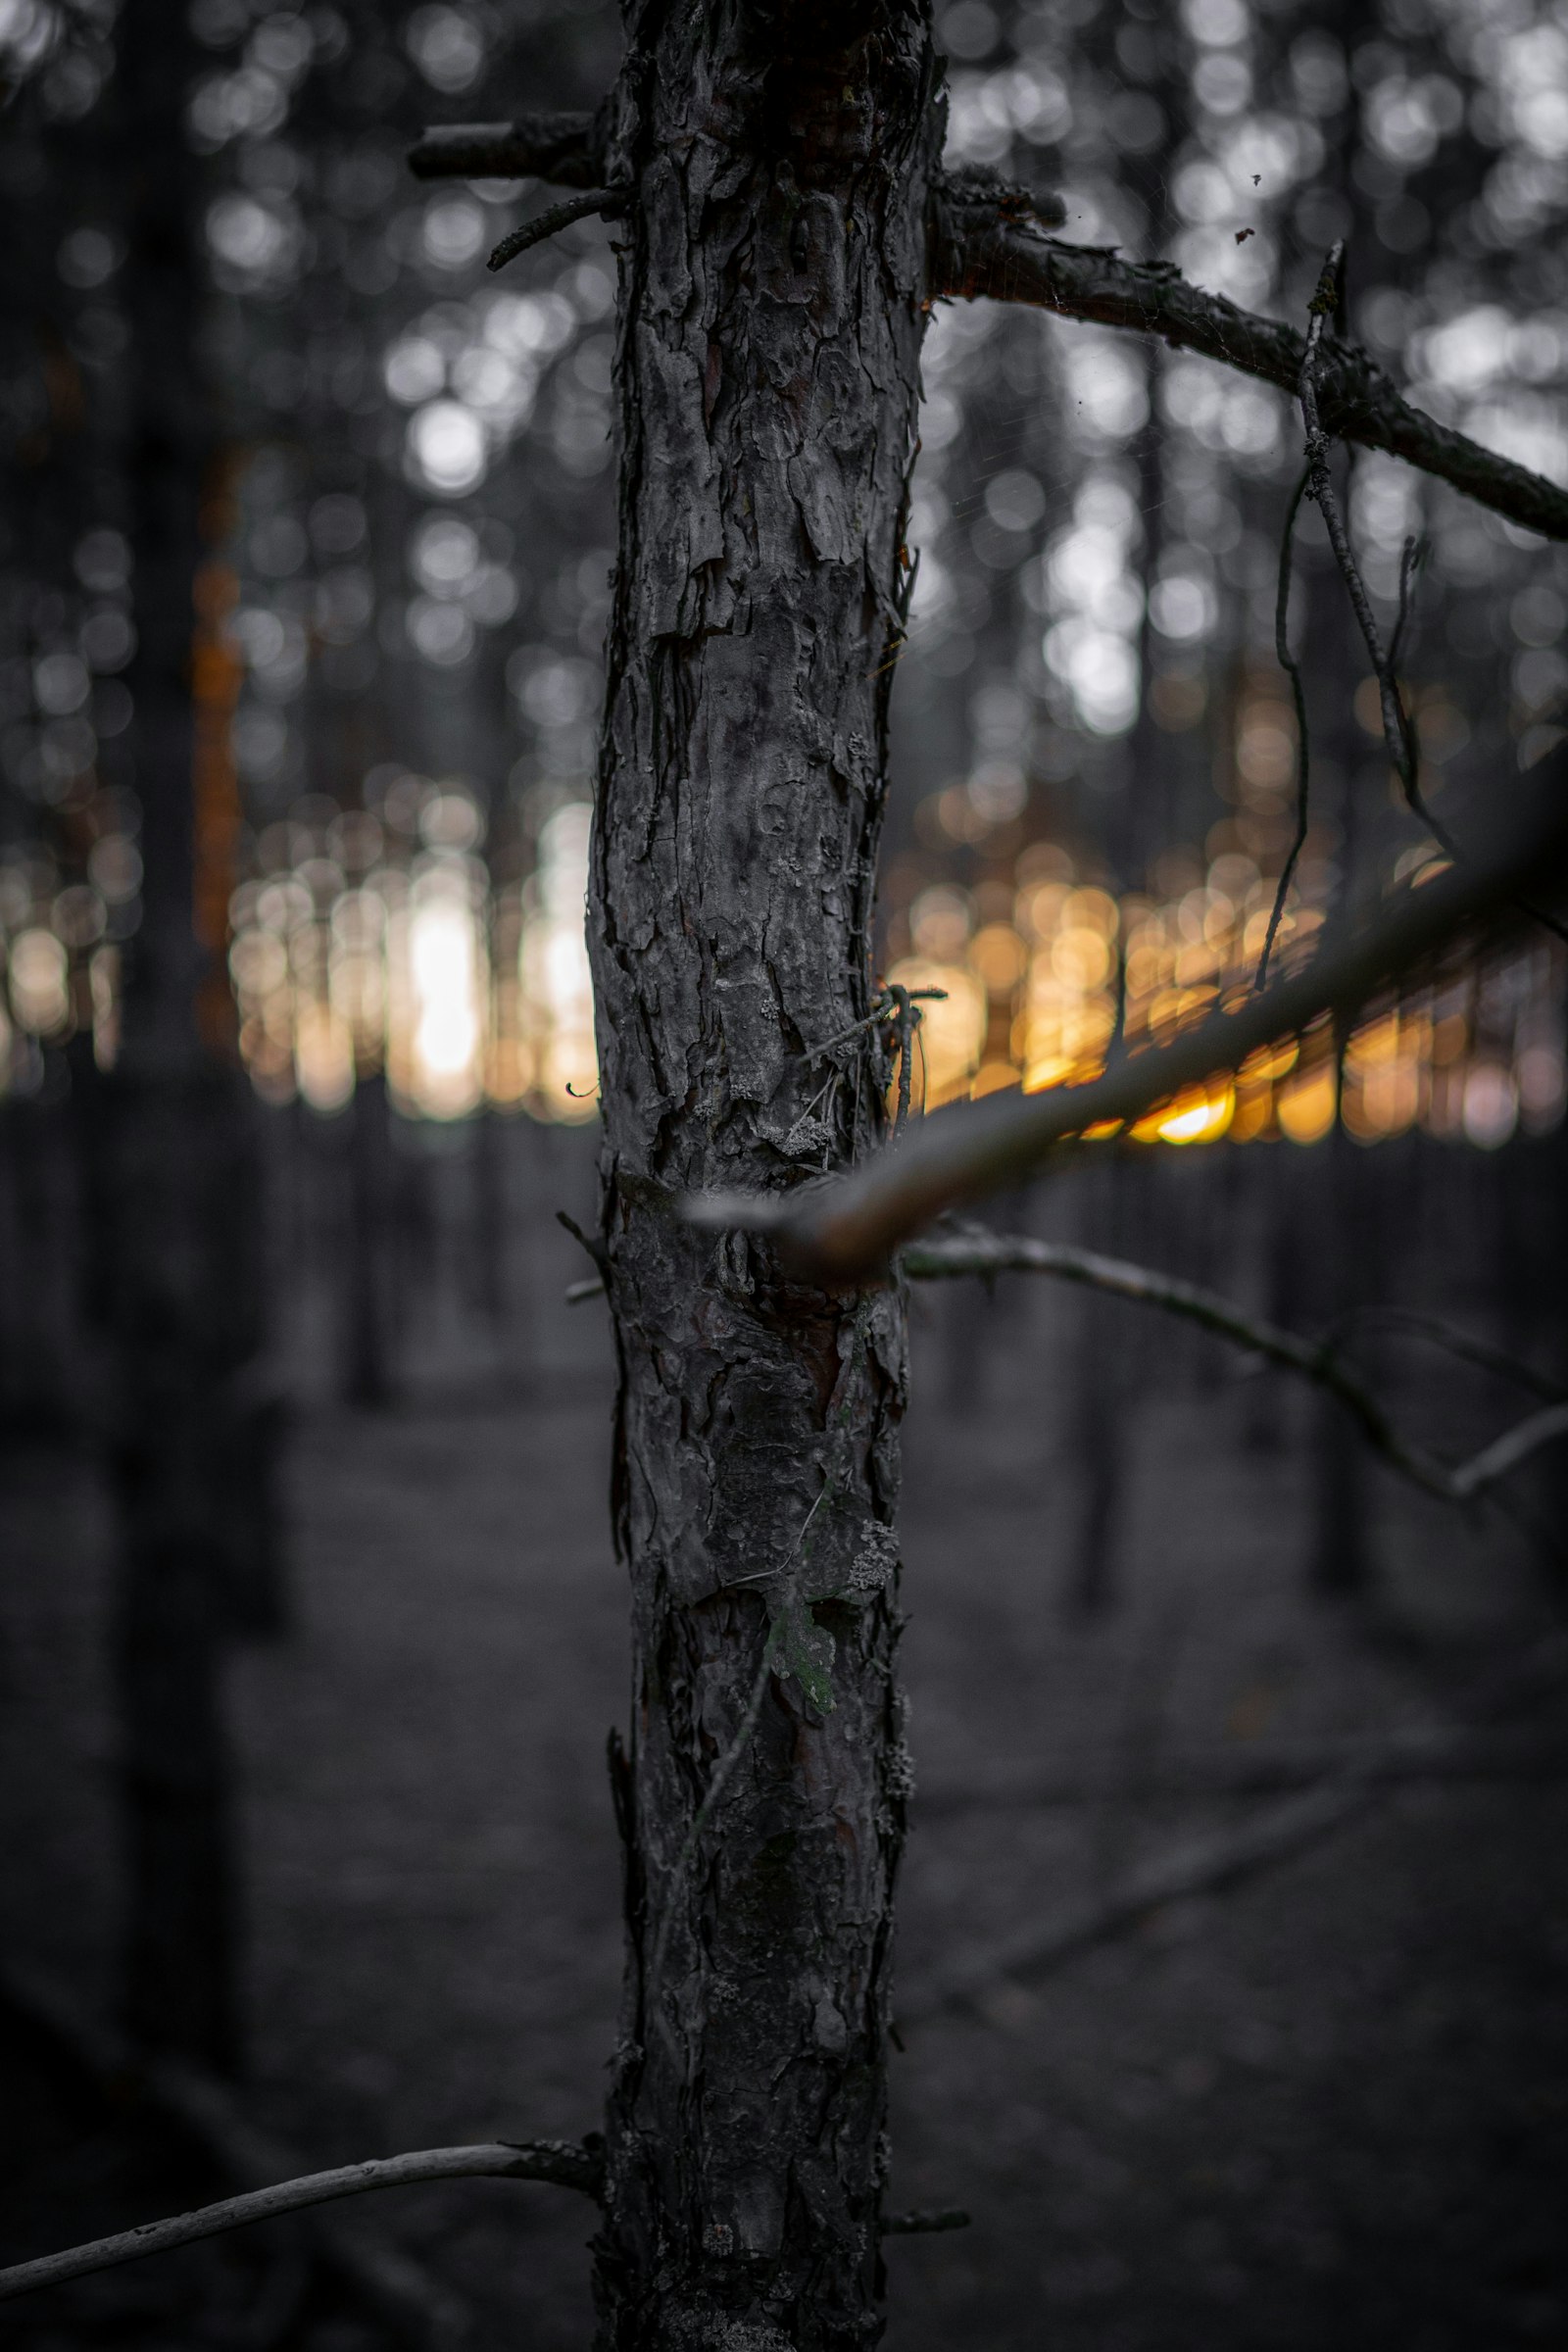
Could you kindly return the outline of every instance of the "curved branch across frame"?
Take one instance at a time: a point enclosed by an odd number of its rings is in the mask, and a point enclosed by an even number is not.
[[[420,2151],[340,2167],[233,2196],[215,2204],[0,2271],[0,2301],[268,2220],[372,2190],[458,2179],[482,2178],[533,2179],[571,2188],[598,2200],[602,2193],[602,2158],[595,2144],[540,2140],[528,2143],[485,2143]]]

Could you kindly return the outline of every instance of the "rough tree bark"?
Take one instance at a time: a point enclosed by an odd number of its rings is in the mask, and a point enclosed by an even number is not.
[[[698,1233],[672,1213],[680,1194],[716,1187],[774,1192],[864,1151],[884,1130],[885,1044],[870,1024],[825,1058],[810,1050],[868,1018],[874,858],[886,785],[886,708],[909,577],[902,537],[924,316],[926,205],[944,122],[927,5],[853,0],[849,6],[636,10],[610,133],[607,178],[635,192],[621,245],[621,516],[589,914],[603,1076],[603,1242],[621,1372],[612,1510],[634,1595],[631,1752],[613,1759],[626,1851],[627,1975],[607,2129],[607,2200],[596,2272],[603,2345],[768,2352],[863,2345],[878,2333],[891,1907],[906,1792],[891,1537],[906,1367],[903,1300],[891,1287],[827,1291],[791,1276],[768,1244]]]

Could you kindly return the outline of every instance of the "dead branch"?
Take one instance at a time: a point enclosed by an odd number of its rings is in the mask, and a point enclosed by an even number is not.
[[[956,1958],[899,2003],[898,2022],[902,2028],[955,2009],[988,2007],[1003,1986],[1025,1977],[1036,1980],[1049,1969],[1139,1925],[1167,1904],[1232,1886],[1354,1820],[1398,1784],[1396,1778],[1379,1778],[1371,1751],[1310,1788],[1233,1830],[1181,1843],[1134,1869],[1104,1894],[1062,1906],[1054,1915]],[[1554,1633],[1497,1675],[1465,1708],[1467,1717],[1494,1718],[1556,1683],[1568,1662],[1568,1639]],[[1421,1741],[1431,1763],[1465,1746],[1472,1735],[1467,1720],[1395,1734],[1389,1745],[1402,1749]]]
[[[1218,1294],[1192,1283],[1070,1246],[972,1231],[960,1237],[913,1244],[901,1252],[900,1266],[913,1280],[1022,1271],[1052,1275],[1176,1314],[1328,1390],[1350,1412],[1371,1446],[1402,1476],[1439,1499],[1460,1503],[1474,1499],[1543,1445],[1568,1432],[1568,1402],[1554,1402],[1532,1414],[1461,1465],[1447,1466],[1401,1437],[1368,1384],[1345,1362],[1336,1340],[1311,1341],[1249,1315]]]
[[[1297,395],[1305,346],[1303,336],[1294,327],[1245,312],[1224,297],[1193,286],[1169,264],[1125,262],[1114,251],[1074,246],[1047,236],[1020,216],[972,197],[950,181],[939,188],[933,202],[931,292],[963,300],[980,296],[1042,307],[1058,315],[1160,337],[1173,348],[1191,350]],[[1551,539],[1568,538],[1568,492],[1413,408],[1366,352],[1325,334],[1316,392],[1324,431],[1398,457],[1512,520]]]
[[[1025,1095],[1008,1091],[936,1112],[911,1133],[845,1176],[781,1194],[693,1196],[683,1205],[691,1221],[712,1227],[775,1232],[796,1260],[825,1281],[858,1282],[886,1266],[895,1248],[932,1221],[1032,1172],[1055,1147],[1093,1127],[1104,1131],[1135,1123],[1187,1089],[1238,1069],[1250,1054],[1331,1014],[1348,1020],[1378,988],[1444,955],[1507,908],[1527,879],[1534,893],[1556,879],[1568,855],[1568,808],[1562,798],[1563,762],[1553,761],[1550,784],[1533,788],[1524,821],[1483,843],[1464,864],[1403,894],[1391,909],[1261,994],[1244,994],[1163,1048],[1123,1055],[1094,1082]]]
[[[1339,1322],[1329,1336],[1338,1347],[1357,1333],[1382,1331],[1421,1339],[1448,1353],[1531,1392],[1545,1403],[1559,1402],[1568,1395],[1563,1383],[1486,1342],[1420,1311],[1402,1307],[1374,1305],[1355,1308]]]
[[[419,2151],[323,2171],[232,2197],[183,2215],[157,2222],[0,2271],[0,2301],[254,2224],[372,2190],[453,2179],[488,2177],[540,2180],[578,2189],[597,2199],[601,2191],[598,2160],[590,2150],[574,2143],[545,2141],[525,2144],[492,2143]]]
[[[588,189],[602,182],[604,168],[594,117],[582,112],[542,112],[522,116],[512,122],[429,126],[407,156],[410,169],[418,177],[509,178],[535,177],[568,187]]]
[[[1450,1475],[1456,1499],[1465,1499],[1484,1491],[1544,1444],[1568,1432],[1568,1401],[1545,1406],[1507,1432]]]
[[[627,198],[624,192],[597,186],[551,207],[532,220],[517,226],[497,244],[488,258],[487,269],[494,273],[526,251],[579,220],[590,217],[616,218],[626,210]]]
[[[1400,559],[1398,612],[1391,643],[1386,648],[1351,545],[1329,466],[1330,438],[1321,421],[1318,386],[1323,332],[1328,318],[1343,312],[1345,246],[1340,240],[1330,250],[1309,309],[1310,317],[1298,390],[1305,434],[1305,474],[1307,493],[1318,507],[1377,682],[1387,753],[1409,808],[1426,826],[1447,856],[1456,859],[1463,855],[1455,838],[1432,812],[1421,790],[1419,737],[1395,669],[1398,648],[1409,615],[1412,585],[1420,555],[1419,541],[1406,538]],[[1521,903],[1558,938],[1568,939],[1568,932],[1554,917]],[[1298,680],[1292,671],[1299,717],[1302,710]],[[1304,839],[1304,768],[1299,839]],[[1282,910],[1287,866],[1275,911]]]

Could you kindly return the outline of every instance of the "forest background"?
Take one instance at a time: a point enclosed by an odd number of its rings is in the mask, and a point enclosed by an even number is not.
[[[481,260],[527,195],[516,183],[419,187],[403,159],[425,121],[592,102],[614,70],[612,11],[267,9],[199,0],[184,119],[199,237],[201,511],[193,892],[254,1102],[257,1554],[241,1562],[225,1684],[241,1790],[227,1828],[246,1893],[230,1960],[245,2111],[322,2157],[488,2130],[582,2129],[608,2038],[616,1915],[597,1741],[617,1707],[619,1590],[599,1529],[605,1351],[554,1208],[589,1222],[595,1069],[581,914],[612,528],[608,232],[587,221],[488,283]],[[1033,1983],[1016,1942],[1257,1798],[1256,1785],[1458,1704],[1483,1648],[1508,1654],[1550,1620],[1551,1583],[1514,1530],[1459,1528],[1377,1481],[1332,1415],[1111,1304],[1003,1294],[925,1305],[909,1521],[917,1753],[931,1765],[906,1892],[909,2005],[955,2021],[916,2034],[906,2201],[969,2205],[974,2232],[894,2250],[897,2335],[1029,2341],[1042,2296],[1065,2341],[1170,2343],[1185,2328],[1304,2345],[1348,2292],[1367,2341],[1416,2301],[1426,2341],[1542,2340],[1563,2308],[1541,2199],[1564,2115],[1540,2004],[1564,1934],[1541,1856],[1561,1807],[1536,1725],[1231,1909],[1143,1903],[1081,1978]],[[945,309],[931,328],[910,536],[921,561],[894,692],[895,788],[880,905],[880,968],[905,987],[943,988],[921,1027],[917,1103],[1084,1075],[1121,1018],[1155,1032],[1256,958],[1295,824],[1295,718],[1273,643],[1280,534],[1299,451],[1289,404],[1190,355],[985,304]],[[93,1072],[114,1066],[124,960],[148,914],[133,702],[139,611],[125,478],[126,238],[114,176],[125,120],[109,14],[15,0],[0,24],[10,62],[4,705],[4,1395],[11,1464],[14,1836],[37,1860],[12,1889],[14,1950],[100,2017],[118,2009],[115,1695],[107,1684],[102,1300],[80,1134]],[[1248,307],[1300,318],[1329,243],[1348,241],[1352,330],[1426,409],[1549,475],[1562,473],[1568,33],[1549,9],[1247,10],[1236,0],[1008,12],[966,0],[944,12],[953,156],[1063,191],[1069,238],[1161,256]],[[1102,1184],[1067,1180],[1012,1219],[1211,1282],[1293,1326],[1437,1308],[1551,1380],[1560,1375],[1561,962],[1533,939],[1348,1042],[1183,1106]],[[1565,575],[1552,546],[1376,455],[1357,457],[1345,495],[1368,586],[1392,610],[1406,536],[1427,540],[1407,660],[1430,775],[1446,793],[1535,765],[1560,739]],[[1299,521],[1296,625],[1313,700],[1313,807],[1283,937],[1298,950],[1350,885],[1394,884],[1436,860],[1434,840],[1392,791],[1375,695],[1316,519]],[[495,2188],[388,2223],[483,2314],[526,2308],[544,2342],[581,2342],[579,2226]],[[289,2244],[83,2293],[66,2334],[247,2326],[261,2264],[286,2331],[377,2327]],[[1499,1394],[1382,1334],[1378,1366],[1401,1406],[1460,1451],[1498,1425]],[[92,2197],[123,2200],[158,2123],[88,2132]]]

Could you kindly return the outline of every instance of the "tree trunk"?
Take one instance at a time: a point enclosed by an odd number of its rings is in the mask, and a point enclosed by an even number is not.
[[[197,837],[193,671],[204,481],[212,453],[197,366],[200,284],[196,241],[200,195],[183,117],[197,53],[182,13],[155,0],[127,0],[118,23],[115,154],[125,250],[123,301],[132,331],[122,373],[126,518],[133,553],[137,653],[132,666],[134,784],[142,807],[143,914],[128,954],[121,1057],[104,1093],[99,1234],[115,1384],[114,1470],[120,1520],[115,1642],[125,1838],[124,2011],[136,2037],[224,2067],[239,2055],[231,1776],[220,1688],[223,1645],[242,1607],[254,1628],[278,1599],[257,1546],[265,1538],[267,1399],[246,1395],[238,1377],[260,1343],[255,1136],[243,1075],[210,1034],[230,1014],[220,934],[231,877]],[[203,899],[209,952],[197,935],[197,899]]]
[[[873,1024],[825,1057],[808,1051],[868,1017],[874,857],[885,790],[886,702],[909,577],[902,538],[923,320],[926,201],[943,126],[926,6],[852,0],[846,6],[634,11],[612,139],[612,173],[635,190],[621,258],[621,513],[589,920],[604,1081],[603,1231],[620,1368],[613,1513],[633,1600],[632,1737],[614,1771],[626,1855],[628,1964],[607,2126],[609,2192],[596,2277],[603,2347],[770,2352],[863,2345],[878,2333],[891,1906],[906,1790],[891,1539],[906,1364],[903,1299],[891,1289],[829,1295],[800,1281],[765,1244],[683,1225],[674,1204],[690,1189],[781,1190],[865,1151],[883,1134],[887,1046]]]

